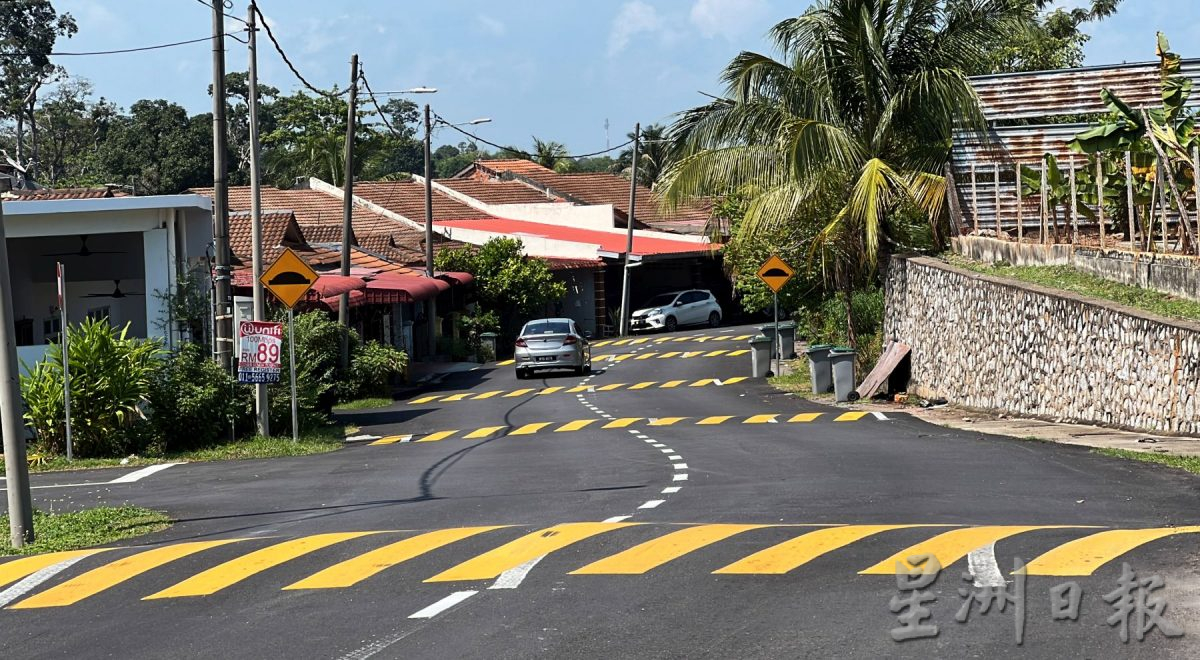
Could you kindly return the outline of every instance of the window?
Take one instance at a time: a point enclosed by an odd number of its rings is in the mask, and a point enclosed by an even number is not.
[[[540,321],[527,324],[521,334],[526,337],[539,335],[562,334],[568,334],[570,331],[570,326],[568,322],[562,321]]]
[[[650,299],[644,306],[645,308],[662,307],[666,307],[671,305],[679,294],[677,293],[667,293],[658,295]]]
[[[683,303],[688,304],[699,302],[705,299],[705,295],[697,291],[691,291],[684,294],[681,298]]]

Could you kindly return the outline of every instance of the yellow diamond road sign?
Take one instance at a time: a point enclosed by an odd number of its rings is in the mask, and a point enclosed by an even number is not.
[[[284,252],[275,261],[263,274],[260,279],[265,288],[281,301],[286,307],[293,308],[301,300],[317,280],[318,276],[314,270],[289,248],[285,248]]]
[[[766,283],[773,292],[778,293],[781,289],[794,275],[795,271],[785,262],[777,256],[773,255],[762,266],[757,273],[759,278]]]

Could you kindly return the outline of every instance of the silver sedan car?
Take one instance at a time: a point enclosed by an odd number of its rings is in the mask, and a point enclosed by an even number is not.
[[[537,369],[571,369],[579,376],[591,370],[591,350],[588,333],[580,332],[574,321],[568,318],[549,318],[530,321],[523,327],[515,344],[515,362],[517,379],[526,379]]]

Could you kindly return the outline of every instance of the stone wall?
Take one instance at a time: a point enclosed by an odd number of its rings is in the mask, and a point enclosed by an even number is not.
[[[975,236],[952,237],[952,245],[955,252],[974,260],[986,263],[1001,262],[1018,266],[1038,266],[1069,265],[1081,272],[1105,279],[1200,301],[1200,257],[1110,249],[1101,250],[1093,247],[1059,244],[1055,245],[1025,244]]]
[[[896,256],[890,264],[886,285],[885,333],[912,346],[910,391],[925,397],[943,397],[954,404],[1026,415],[1149,431],[1200,434],[1200,324],[1171,320],[1113,303],[955,268],[933,258]]]

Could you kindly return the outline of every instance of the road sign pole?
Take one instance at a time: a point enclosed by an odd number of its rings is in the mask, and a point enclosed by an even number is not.
[[[293,441],[298,443],[298,408],[295,366],[294,343],[294,310],[289,306],[288,313],[288,326],[289,348],[291,404],[292,430]]]
[[[778,297],[778,292],[773,292],[774,310],[774,339],[772,349],[775,355],[775,376],[780,376],[781,359],[780,340],[779,314]]]
[[[67,329],[68,325],[66,303],[66,295],[65,266],[58,262],[57,267],[58,293],[58,300],[60,311],[60,341],[62,352],[62,362],[64,385],[64,409],[66,457],[68,461],[73,461],[73,445],[71,415],[70,377],[69,366],[69,345]]]

